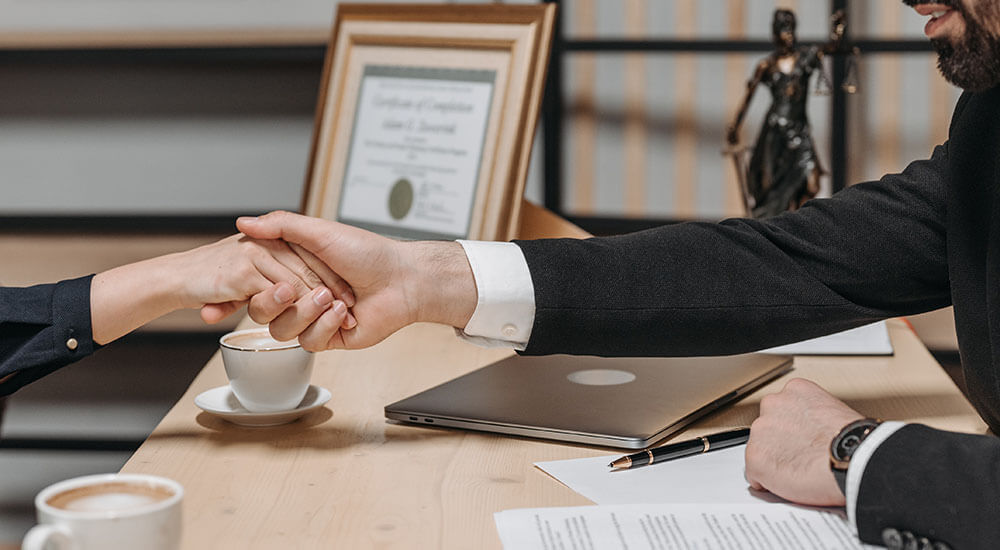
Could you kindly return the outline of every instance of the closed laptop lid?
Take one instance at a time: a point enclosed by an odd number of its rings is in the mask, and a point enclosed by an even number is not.
[[[616,358],[558,355],[532,357],[514,356],[489,365],[385,407],[387,418],[405,422],[456,427],[624,448],[643,448],[679,430],[692,421],[742,396],[791,368],[791,357],[765,354],[748,354],[736,356],[683,358]]]

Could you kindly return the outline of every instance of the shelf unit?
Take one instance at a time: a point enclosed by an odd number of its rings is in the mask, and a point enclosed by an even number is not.
[[[593,38],[575,39],[567,38],[560,9],[556,21],[548,79],[543,105],[544,195],[544,206],[595,234],[624,233],[684,220],[644,218],[606,217],[579,215],[565,209],[563,202],[564,179],[562,174],[563,160],[563,145],[560,138],[565,114],[564,63],[568,56],[583,53],[643,53],[647,54],[686,53],[713,55],[732,53],[768,53],[774,48],[770,40],[684,40],[665,38],[633,39],[621,38]],[[834,193],[846,187],[847,135],[850,114],[847,106],[847,93],[834,85],[832,92],[832,104],[830,116],[831,146],[829,166]],[[929,52],[933,49],[927,40],[902,40],[854,39],[847,33],[843,43],[845,52],[857,46],[861,54]],[[832,82],[842,82],[847,70],[847,55],[837,54],[832,57]],[[830,0],[829,13],[839,10],[849,10],[849,0]],[[566,2],[559,0],[543,0],[558,5]]]

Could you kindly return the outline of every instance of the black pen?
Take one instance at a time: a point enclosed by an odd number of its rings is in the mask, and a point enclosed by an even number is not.
[[[618,470],[667,461],[742,444],[747,442],[750,432],[749,427],[705,436],[694,439],[666,445],[646,450],[619,458],[608,464],[614,470]]]

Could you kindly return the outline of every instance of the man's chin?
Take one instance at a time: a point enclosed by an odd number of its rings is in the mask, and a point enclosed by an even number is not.
[[[987,78],[982,76],[971,75],[961,70],[955,70],[954,67],[939,59],[938,66],[942,74],[947,81],[957,87],[969,92],[983,92],[1000,85],[1000,78],[992,77]]]
[[[945,79],[954,85],[971,92],[981,92],[1000,85],[1000,41],[992,40],[969,40],[959,44],[955,44],[951,41],[946,39],[935,39],[931,41],[938,54],[938,67]]]

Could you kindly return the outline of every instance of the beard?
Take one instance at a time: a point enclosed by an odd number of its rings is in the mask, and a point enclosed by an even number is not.
[[[961,37],[932,39],[931,42],[938,54],[938,67],[945,79],[962,89],[973,92],[982,92],[1000,84],[1000,37],[986,28],[987,24],[997,25],[1000,21],[1000,3],[990,0],[980,1],[975,14],[960,0],[933,0],[933,2],[947,5],[958,11],[965,21],[965,32]],[[933,3],[927,0],[903,0],[910,6],[923,3]]]

